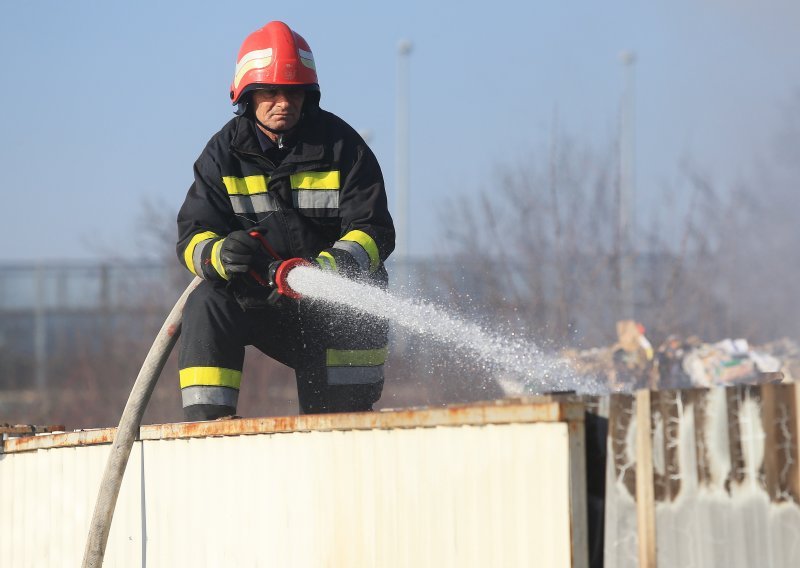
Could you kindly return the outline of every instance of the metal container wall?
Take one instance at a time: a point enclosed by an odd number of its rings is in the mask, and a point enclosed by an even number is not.
[[[88,528],[102,474],[110,449],[109,444],[80,447],[62,447],[18,453],[0,454],[0,567],[26,568],[53,567],[74,568],[81,565]],[[141,444],[137,443],[133,449],[123,481],[109,538],[105,567],[142,566],[143,543],[142,539],[141,502],[142,473]]]
[[[493,406],[317,417],[299,417],[143,427],[127,469],[111,532],[105,566],[180,566],[387,567],[586,566],[586,543],[582,409],[577,405],[542,404]],[[54,435],[8,443],[0,461],[0,566],[80,566],[88,525],[109,445],[74,447],[75,441]]]

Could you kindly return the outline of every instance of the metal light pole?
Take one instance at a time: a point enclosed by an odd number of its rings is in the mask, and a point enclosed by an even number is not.
[[[634,79],[635,52],[625,51],[619,55],[625,68],[625,88],[621,107],[620,124],[618,229],[619,233],[620,319],[635,319],[634,300],[634,288],[635,276],[634,253],[635,201],[634,156]]]
[[[46,307],[45,270],[43,265],[38,263],[35,270],[35,283],[36,297],[34,311],[34,346],[35,384],[41,403],[41,410],[46,417],[50,409],[50,393],[48,387],[48,373],[47,366],[48,362],[47,349],[47,322]]]
[[[408,286],[408,250],[409,228],[408,221],[409,191],[409,75],[409,57],[412,51],[412,43],[408,40],[401,40],[397,47],[397,82],[396,115],[396,202],[397,220],[396,224],[397,236],[395,255],[397,261],[397,281],[401,288]]]

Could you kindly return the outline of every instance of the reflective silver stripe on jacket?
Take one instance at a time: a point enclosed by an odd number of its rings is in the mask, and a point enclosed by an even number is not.
[[[327,376],[328,384],[333,385],[347,385],[372,384],[380,382],[383,378],[383,364],[378,366],[360,367],[347,367],[343,366],[339,367],[327,367]]]
[[[193,266],[196,274],[202,277],[203,273],[202,268],[202,255],[205,248],[213,241],[218,239],[207,239],[198,243],[195,247],[192,257]]]
[[[216,386],[195,386],[186,387],[181,389],[182,405],[184,408],[190,406],[200,404],[220,405],[233,407],[237,406],[239,391],[235,388]]]
[[[234,212],[241,215],[263,213],[276,211],[277,207],[273,196],[267,193],[259,193],[251,195],[229,195],[230,200],[233,207]]]
[[[292,192],[293,198],[293,203],[296,208],[303,209],[337,209],[339,206],[339,190],[295,190]]]
[[[359,244],[353,241],[345,241],[341,240],[335,242],[332,248],[342,250],[350,254],[354,258],[361,269],[366,272],[370,269],[370,257],[366,250]]]

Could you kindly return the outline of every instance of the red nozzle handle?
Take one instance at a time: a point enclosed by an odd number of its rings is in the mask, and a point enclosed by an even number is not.
[[[250,231],[249,234],[252,237],[260,241],[262,245],[273,258],[277,260],[282,260],[280,256],[276,253],[264,236],[258,231]]]
[[[302,258],[292,258],[282,262],[277,269],[274,277],[276,288],[279,294],[286,296],[290,298],[298,299],[302,296],[289,286],[287,280],[288,275],[291,270],[299,266],[314,267],[309,261]]]

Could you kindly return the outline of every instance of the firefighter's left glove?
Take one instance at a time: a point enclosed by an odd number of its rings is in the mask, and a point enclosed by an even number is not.
[[[226,273],[230,275],[248,272],[263,254],[261,242],[249,235],[247,231],[239,230],[231,233],[223,239],[220,249],[220,259]]]

